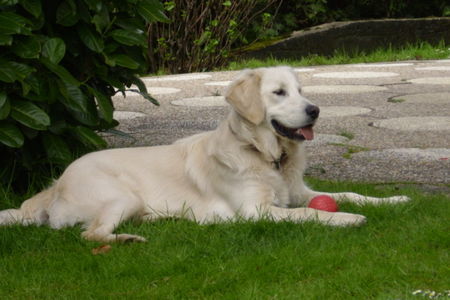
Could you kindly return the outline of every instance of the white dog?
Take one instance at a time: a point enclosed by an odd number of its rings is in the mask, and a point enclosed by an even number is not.
[[[319,109],[301,95],[299,82],[295,73],[288,67],[276,67],[243,71],[227,90],[226,99],[231,105],[231,111],[228,117],[216,130],[195,135],[164,146],[105,150],[86,155],[73,162],[53,185],[23,203],[20,209],[8,209],[0,212],[0,224],[47,224],[56,229],[81,223],[85,229],[82,234],[85,239],[105,242],[122,241],[146,241],[143,237],[127,234],[113,234],[114,230],[120,223],[133,217],[146,220],[168,217],[184,217],[203,223],[231,220],[237,217],[248,219],[271,217],[274,221],[283,220],[297,221],[314,220],[331,225],[358,225],[365,222],[365,216],[339,212],[333,213],[307,208],[293,208],[307,204],[312,197],[323,193],[310,190],[303,182],[303,174],[306,164],[303,141],[313,139],[313,126],[319,115]],[[329,194],[336,199],[362,203],[398,202],[410,200],[404,196],[385,198],[366,197],[352,193]]]

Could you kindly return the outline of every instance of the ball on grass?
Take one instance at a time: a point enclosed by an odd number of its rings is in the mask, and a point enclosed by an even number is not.
[[[339,208],[336,202],[332,197],[325,195],[320,195],[313,198],[312,198],[308,206],[310,208],[326,211],[331,212],[336,212],[340,209]]]

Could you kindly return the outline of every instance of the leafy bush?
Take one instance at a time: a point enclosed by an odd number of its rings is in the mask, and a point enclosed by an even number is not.
[[[123,91],[132,84],[137,85],[144,96],[157,105],[155,100],[148,95],[144,85],[136,75],[148,72],[146,24],[157,21],[167,21],[162,4],[156,0],[57,0],[53,1],[35,0],[1,0],[0,9],[0,163],[2,175],[11,176],[12,169],[16,175],[23,175],[25,170],[50,165],[65,165],[73,159],[74,153],[80,154],[90,150],[104,147],[107,143],[95,132],[110,129],[119,123],[113,119],[113,106],[111,98],[117,90]]]
[[[437,16],[450,16],[450,4],[445,0],[378,0],[283,0],[279,7],[271,7],[266,13],[273,17],[272,22],[273,26],[268,30],[263,27],[264,21],[259,19],[254,20],[250,25],[249,29],[246,33],[246,37],[251,41],[257,36],[265,35],[266,38],[271,38],[308,27],[328,22],[364,19],[385,18],[407,18]]]
[[[172,73],[202,71],[223,65],[230,54],[230,50],[236,45],[238,41],[245,42],[244,32],[255,17],[260,15],[266,8],[271,6],[278,0],[243,0],[239,1],[219,0],[172,0],[163,2],[168,16],[171,22],[167,24],[159,23],[150,24],[148,29],[149,35],[149,55],[151,63],[151,71],[155,72],[163,70]]]
[[[438,17],[448,15],[450,8],[450,3],[446,0],[430,0],[426,1],[420,0],[366,0],[363,1],[349,0],[344,1],[340,0],[329,0],[328,7],[330,11],[336,11],[341,16],[348,19],[386,18],[409,18],[428,17],[433,16]]]

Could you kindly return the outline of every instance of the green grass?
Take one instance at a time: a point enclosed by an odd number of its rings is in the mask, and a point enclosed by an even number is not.
[[[345,130],[341,130],[343,131],[339,132],[339,135],[344,137],[350,140],[354,139],[355,135],[351,132]]]
[[[347,152],[342,155],[343,157],[347,159],[351,159],[352,155],[353,154],[361,152],[370,150],[369,148],[353,145],[338,143],[332,143],[332,145],[341,147],[346,148]],[[341,133],[341,136],[347,137],[346,135],[342,135]]]
[[[405,99],[399,98],[392,98],[388,99],[388,102],[393,103],[400,103],[405,102]]]
[[[256,59],[238,60],[230,62],[228,66],[220,69],[225,70],[239,70],[245,68],[252,68],[282,65],[298,66],[329,65],[345,64],[364,63],[387,62],[392,61],[415,60],[442,59],[450,58],[450,46],[442,42],[437,45],[433,45],[423,42],[414,45],[410,45],[400,48],[394,48],[392,47],[376,49],[370,53],[358,51],[354,53],[349,53],[340,50],[336,51],[334,55],[330,57],[313,55],[297,60],[283,59],[277,59],[271,58],[263,60]]]
[[[450,243],[450,197],[442,195],[421,193],[412,187],[404,187],[399,190],[393,185],[378,186],[374,185],[325,182],[310,179],[315,189],[332,191],[347,190],[379,196],[406,194],[413,198],[412,202],[398,205],[364,206],[360,207],[347,203],[341,205],[341,210],[367,215],[369,223],[359,228],[333,228],[312,223],[298,224],[287,222],[275,223],[268,221],[230,223],[202,226],[189,221],[169,219],[145,224],[125,223],[117,231],[144,235],[149,243],[139,244],[112,245],[111,252],[95,256],[90,251],[101,244],[81,240],[79,236],[81,230],[77,227],[57,231],[44,227],[0,227],[0,299],[9,299],[209,299],[420,299],[422,296],[413,296],[412,292],[419,289],[441,292],[449,289]],[[0,194],[3,209],[6,197],[18,198],[6,191]]]

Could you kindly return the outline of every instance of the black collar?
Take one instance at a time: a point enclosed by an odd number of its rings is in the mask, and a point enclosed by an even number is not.
[[[286,162],[288,158],[288,154],[283,150],[279,158],[278,159],[274,159],[271,163],[273,165],[274,169],[278,170],[278,171],[282,169],[282,167]],[[262,155],[260,151],[254,146],[253,145],[249,145],[249,149],[261,154]]]
[[[271,162],[274,166],[276,170],[280,170],[282,166],[286,161],[288,157],[286,152],[284,151],[283,151],[278,159],[277,159]]]
[[[279,158],[272,161],[271,163],[274,167],[277,170],[281,170],[281,168],[287,160],[288,158],[287,152],[283,150]],[[231,126],[231,124],[228,125],[230,131],[237,139],[242,141],[238,136]],[[248,145],[248,149],[250,149],[261,154],[261,153],[254,145],[250,144]]]

